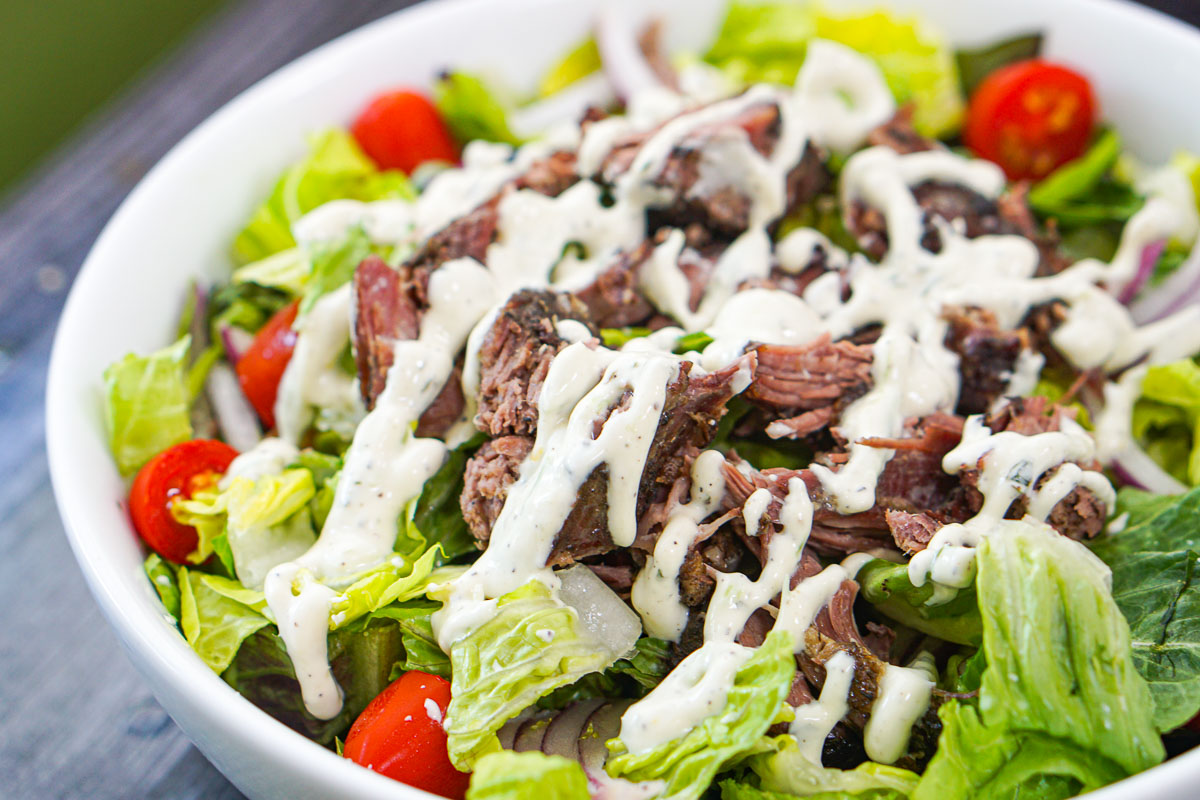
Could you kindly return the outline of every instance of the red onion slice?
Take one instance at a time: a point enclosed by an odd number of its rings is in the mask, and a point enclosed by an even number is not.
[[[578,745],[580,763],[590,772],[603,772],[603,768],[608,756],[606,742],[619,735],[622,715],[635,702],[631,700],[623,700],[602,705],[588,718],[581,734]]]
[[[225,351],[227,360],[232,364],[236,363],[250,346],[253,341],[254,335],[240,328],[221,322],[218,327],[218,333]]]
[[[1166,472],[1147,454],[1136,446],[1132,446],[1113,460],[1111,465],[1114,472],[1121,481],[1131,486],[1155,493],[1171,495],[1182,494],[1188,491],[1188,487]]]
[[[1146,291],[1128,306],[1134,321],[1141,325],[1158,320],[1196,302],[1200,297],[1200,244],[1198,244],[1176,271],[1169,276],[1158,286]]]
[[[240,453],[250,450],[262,439],[262,430],[256,413],[245,397],[234,371],[226,364],[218,363],[213,365],[207,377],[205,392],[212,406],[215,419],[225,441]]]
[[[627,101],[639,92],[653,88],[667,88],[658,77],[641,50],[633,21],[627,14],[615,8],[605,7],[598,15],[595,32],[595,36],[605,73],[620,99]]]
[[[512,749],[519,752],[537,751],[541,749],[542,743],[550,721],[550,715],[546,712],[542,712],[531,717],[522,723],[516,734]]]
[[[1143,249],[1138,269],[1135,275],[1121,290],[1118,295],[1118,301],[1127,306],[1136,296],[1153,274],[1158,261],[1166,247],[1166,241],[1160,241],[1149,244]]]
[[[605,701],[601,698],[593,698],[572,703],[555,715],[546,730],[540,749],[548,755],[556,755],[578,761],[580,760],[580,740],[589,719],[592,715]]]

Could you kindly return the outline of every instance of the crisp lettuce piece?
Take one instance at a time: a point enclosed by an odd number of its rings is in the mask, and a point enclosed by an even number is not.
[[[452,677],[449,657],[439,648],[433,631],[431,616],[442,604],[421,599],[413,599],[392,604],[371,613],[370,618],[383,618],[395,620],[399,627],[405,659],[394,664],[391,678],[395,679],[405,672],[414,670],[438,675],[448,680]]]
[[[1133,433],[1145,451],[1168,472],[1185,484],[1200,485],[1200,437],[1196,434],[1200,428],[1200,367],[1190,358],[1166,364],[1149,367],[1142,385],[1142,394],[1135,406],[1132,421]]]
[[[633,781],[663,780],[666,784],[660,795],[678,800],[695,800],[707,791],[715,775],[759,749],[764,734],[779,715],[795,674],[794,643],[790,634],[774,630],[737,671],[723,708],[681,737],[642,753],[629,753],[619,738],[608,742],[610,757],[605,767],[610,775]]]
[[[1032,33],[1014,37],[976,49],[960,49],[956,54],[956,61],[960,75],[960,83],[964,97],[970,97],[987,76],[999,69],[1014,63],[1038,57],[1042,51],[1043,37],[1042,33]]]
[[[453,695],[444,724],[447,733],[450,759],[460,769],[469,768],[481,755],[501,749],[496,733],[503,724],[547,694],[587,674],[602,671],[624,653],[613,653],[591,636],[575,610],[558,602],[543,583],[535,580],[499,598],[495,616],[452,645],[450,654],[453,674]]]
[[[104,379],[106,388],[104,410],[111,450],[121,475],[131,474],[156,455],[171,446],[192,438],[192,428],[189,415],[190,399],[186,377],[187,358],[191,340],[189,336],[184,336],[172,345],[147,356],[129,354],[105,368]]]
[[[916,587],[910,582],[907,564],[898,564],[882,559],[872,559],[861,568],[857,577],[863,597],[886,616],[924,633],[959,644],[978,645],[982,637],[982,624],[974,591],[961,591],[949,602],[936,605],[926,605],[934,592],[932,584]]]
[[[370,241],[362,227],[352,227],[341,240],[314,245],[311,254],[311,274],[306,283],[299,310],[300,315],[307,314],[321,297],[337,289],[350,281],[356,268],[371,252]]]
[[[928,136],[942,136],[957,130],[965,107],[959,84],[958,69],[951,50],[941,40],[923,28],[915,18],[898,17],[883,11],[837,14],[813,4],[732,2],[717,38],[704,58],[740,82],[793,83],[803,62],[808,41],[817,37],[839,42],[871,58],[879,66],[898,104],[913,103],[916,130]]]
[[[412,199],[416,195],[402,172],[380,172],[347,131],[332,129],[310,138],[310,156],[285,171],[264,203],[254,211],[248,224],[236,237],[233,248],[237,262],[244,264],[257,262],[271,255],[294,247],[296,243],[290,226],[306,213],[331,200],[347,198],[368,201],[386,198]]]
[[[479,76],[457,71],[442,74],[434,87],[434,100],[437,108],[456,140],[462,144],[478,139],[518,146],[524,142],[510,130],[507,117],[509,106],[498,99],[494,90]]]
[[[589,800],[588,780],[580,764],[572,760],[535,751],[522,753],[503,751],[485,755],[476,762],[466,796],[467,800]]]
[[[423,548],[426,541],[440,546],[438,563],[455,559],[478,550],[475,540],[463,517],[459,501],[462,492],[466,463],[480,443],[472,441],[452,450],[441,468],[425,482],[416,503],[410,506],[406,529],[409,538],[420,541]]]
[[[238,579],[247,587],[259,589],[270,569],[305,552],[317,538],[307,506],[315,493],[312,475],[307,469],[293,468],[276,475],[264,475],[255,480],[244,477],[234,478],[227,488],[218,492],[208,490],[172,504],[172,514],[179,522],[196,527],[200,535],[199,549],[188,557],[195,563],[203,562],[212,551],[212,541],[222,532],[226,537]]]
[[[181,627],[185,638],[206,665],[219,674],[225,671],[235,657],[244,640],[268,624],[267,618],[255,610],[212,589],[203,579],[210,576],[182,567],[177,571],[180,593]]]
[[[1040,213],[1053,215],[1065,204],[1087,196],[1116,163],[1122,151],[1123,144],[1120,136],[1114,129],[1105,130],[1083,155],[1063,165],[1033,186],[1028,195],[1029,205]]]
[[[1112,569],[1112,596],[1128,621],[1133,639],[1133,663],[1148,682],[1154,701],[1154,722],[1160,732],[1172,731],[1200,712],[1200,592],[1197,583],[1197,568],[1200,557],[1200,488],[1173,499],[1122,489],[1117,506],[1131,515],[1124,531],[1095,541],[1093,549]]]
[[[826,768],[811,762],[800,751],[795,739],[789,736],[779,737],[781,744],[777,752],[755,755],[748,763],[750,770],[758,777],[761,789],[774,796],[789,796],[831,800],[835,798],[858,798],[874,800],[889,800],[907,798],[919,781],[919,776],[909,770],[868,761],[853,770]],[[722,800],[758,800],[744,783],[726,789],[727,781],[722,784]],[[773,796],[761,800],[774,800]]]
[[[171,566],[156,553],[151,553],[145,561],[143,567],[167,613],[178,622],[181,615],[181,599],[179,587],[175,572]]]
[[[983,649],[987,659],[977,703],[950,701],[940,708],[943,730],[937,751],[912,796],[914,800],[937,800],[1010,798],[1037,787],[1045,798],[1063,798],[1099,787],[1158,764],[1165,755],[1152,719],[1154,705],[1147,685],[1135,669],[1128,626],[1108,590],[1109,569],[1084,546],[1058,534],[1044,524],[1028,520],[1003,522],[978,548],[976,588],[983,621]]]
[[[260,286],[278,289],[294,297],[303,293],[313,272],[312,258],[305,247],[293,247],[278,252],[235,270],[232,279],[235,284],[252,283]]]
[[[538,86],[538,95],[542,98],[549,97],[579,80],[600,70],[602,66],[601,57],[594,37],[589,36],[568,52],[543,76]]]
[[[359,618],[376,611],[392,603],[408,600],[423,594],[439,554],[436,546],[431,548],[415,561],[411,562],[398,554],[382,565],[366,572],[340,593],[331,606],[331,631],[344,627]]]

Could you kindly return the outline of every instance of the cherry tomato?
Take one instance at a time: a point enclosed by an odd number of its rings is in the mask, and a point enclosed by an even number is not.
[[[1096,103],[1088,79],[1065,67],[1035,59],[1009,65],[993,72],[982,82],[970,100],[964,131],[965,144],[979,155],[1000,165],[1011,180],[1042,178],[1063,164],[1083,154],[1088,146],[1096,115]]]
[[[267,428],[275,427],[274,409],[279,383],[290,359],[295,345],[296,333],[292,327],[297,315],[299,305],[296,301],[277,312],[257,333],[251,345],[234,365],[243,392]]]
[[[381,94],[372,100],[351,126],[351,132],[367,155],[383,169],[398,169],[410,174],[419,164],[434,160],[455,163],[458,158],[457,147],[438,111],[426,96],[411,90],[401,89]]]
[[[132,483],[129,499],[129,509],[135,529],[148,546],[162,557],[174,563],[185,563],[187,555],[196,549],[199,535],[195,528],[179,523],[170,514],[170,504],[177,497],[189,498],[197,491],[216,482],[239,453],[221,441],[197,439],[174,445],[156,456],[141,468]]]
[[[414,671],[406,673],[392,683],[368,705],[351,727],[344,744],[343,755],[361,765],[406,784],[455,800],[463,799],[471,774],[457,771],[450,762],[447,751],[447,735],[441,725],[451,698],[450,683],[441,677]]]

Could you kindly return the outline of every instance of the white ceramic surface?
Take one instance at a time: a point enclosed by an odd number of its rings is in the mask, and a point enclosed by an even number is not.
[[[528,85],[567,47],[583,37],[599,0],[438,0],[378,21],[311,53],[251,88],[194,131],[146,176],[103,231],[72,290],[58,330],[50,371],[47,406],[48,449],[55,492],[70,541],[93,593],[133,661],[169,713],[209,759],[251,798],[429,798],[433,797],[361,769],[284,727],[245,701],[202,664],[171,625],[141,569],[142,555],[123,508],[124,488],[108,454],[101,418],[101,370],[127,351],[152,351],[168,342],[187,282],[196,276],[214,279],[229,274],[226,255],[231,238],[283,167],[302,154],[305,133],[347,121],[373,92],[398,84],[427,84],[438,69],[451,64],[480,70],[517,85]],[[895,0],[887,5],[918,11],[960,45],[978,44],[1030,29],[1048,31],[1048,54],[1079,66],[1095,80],[1105,113],[1143,156],[1162,160],[1178,147],[1200,149],[1200,33],[1138,7],[1111,0]],[[1194,796],[1200,777],[1199,750],[1091,796],[1100,800],[1134,796],[1142,800]],[[653,0],[636,6],[666,12],[671,46],[702,45],[712,33],[725,0]]]

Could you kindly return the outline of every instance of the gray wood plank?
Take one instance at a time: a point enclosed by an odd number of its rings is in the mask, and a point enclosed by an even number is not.
[[[213,19],[171,58],[154,69],[88,125],[9,197],[0,212],[0,443],[0,605],[6,620],[0,639],[0,795],[6,798],[236,798],[242,796],[214,770],[163,712],[129,664],[88,593],[66,543],[49,488],[43,437],[43,390],[52,333],[68,287],[100,228],[144,172],[189,130],[255,80],[330,38],[407,4],[409,0],[245,0]],[[1150,4],[1200,23],[1200,6],[1190,0],[1151,0]]]

